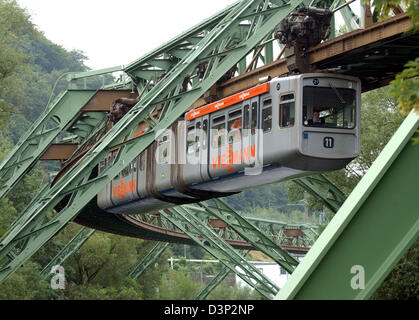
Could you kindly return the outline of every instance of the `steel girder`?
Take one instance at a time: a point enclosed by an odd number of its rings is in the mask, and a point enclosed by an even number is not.
[[[224,280],[231,271],[228,267],[225,266],[208,284],[196,297],[195,300],[205,300],[210,293]],[[242,255],[244,259],[250,251],[251,250],[247,250],[245,253],[244,250],[240,250],[238,254]]]
[[[283,249],[290,250],[304,249],[308,251],[318,235],[316,231],[316,226],[305,224],[291,224],[278,221],[262,219],[247,216],[243,218],[247,220],[258,229],[276,244],[275,247],[283,247]],[[134,215],[133,218],[134,218],[142,223],[164,229],[167,231],[177,231],[178,228],[159,214],[153,213]],[[228,241],[241,241],[246,242],[246,240],[228,224],[226,222],[225,226],[213,226],[213,230],[225,240]],[[206,219],[208,225],[212,224],[213,220],[211,212],[202,207],[201,208],[198,204],[191,207],[199,215]],[[294,230],[300,231],[298,237],[291,235],[286,235],[289,230],[295,231]],[[224,215],[224,210],[220,212]]]
[[[317,174],[319,175],[310,176],[293,180],[293,182],[303,188],[314,197],[323,202],[323,204],[333,212],[336,213],[344,202],[345,202],[346,198],[345,194],[326,177],[322,174]]]
[[[95,230],[85,227],[83,227],[60,251],[43,269],[41,272],[41,277],[45,280],[51,275],[50,272],[52,267],[56,265],[61,265],[70,257],[79,250],[88,239],[94,234]]]
[[[131,272],[130,271],[129,277],[135,280],[139,278],[147,268],[157,260],[165,250],[168,247],[169,243],[163,242],[158,242],[143,258],[134,268]]]
[[[159,211],[166,219],[170,221],[186,234],[196,243],[212,255],[222,263],[265,297],[269,299],[279,291],[279,288],[259,271],[256,267],[246,261],[244,257],[240,254],[209,227],[205,224],[206,220],[198,217],[195,211],[191,210],[185,206],[179,206],[172,208]]]
[[[0,165],[0,178],[1,182],[0,191],[0,198],[6,195],[13,187],[35,164],[48,147],[55,139],[69,124],[77,115],[81,109],[87,102],[94,95],[95,91],[89,90],[69,90],[58,96],[54,103],[48,107],[28,132],[24,134],[9,154]]]
[[[0,247],[0,259],[3,263],[0,273],[0,281],[11,273],[68,223],[103,187],[129,163],[149,146],[162,131],[166,129],[182,115],[188,107],[239,61],[243,58],[271,32],[280,21],[302,3],[302,0],[292,0],[281,6],[272,5],[264,11],[264,0],[247,0],[239,3],[207,34],[203,38],[157,85],[141,98],[140,102],[129,111],[90,151],[53,186],[27,210],[1,240]],[[207,71],[203,77],[181,92],[182,82],[185,77],[194,73],[198,65],[204,62],[208,64]],[[97,177],[92,176],[93,171],[100,161],[114,148],[119,148],[113,164]],[[150,123],[149,131],[132,139],[138,124],[147,118]],[[67,206],[58,213],[53,214],[51,219],[47,219],[47,214],[67,196],[70,196]],[[16,256],[13,260],[5,259],[17,246],[18,242],[30,239],[22,250],[15,252]],[[251,20],[249,34],[240,34],[240,24]],[[156,105],[164,105],[159,119],[153,118],[152,113]]]
[[[273,239],[264,234],[262,231],[239,214],[221,199],[214,199],[210,201],[200,203],[197,205],[184,205],[183,207],[198,213],[200,209],[204,209],[209,214],[219,219],[225,223],[236,232],[244,239],[253,245],[255,249],[259,250],[271,258],[282,267],[290,273],[292,273],[295,268],[298,264],[298,261],[294,258],[286,251],[279,246],[279,243],[275,243]]]
[[[411,139],[419,127],[419,115],[412,112],[405,120],[326,228],[277,296],[278,299],[368,299],[419,235],[419,219],[417,201],[417,184],[419,180],[419,172],[416,167],[419,156],[419,148],[413,144]]]

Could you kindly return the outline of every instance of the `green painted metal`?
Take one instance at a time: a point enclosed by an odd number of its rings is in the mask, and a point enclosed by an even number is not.
[[[411,140],[419,126],[419,116],[412,111],[403,123],[340,209],[276,297],[278,299],[368,299],[419,235],[419,215],[417,201],[417,184],[419,180],[419,171],[417,166],[419,155],[419,147],[412,144]],[[362,287],[363,274],[365,282]]]
[[[195,300],[205,300],[208,296],[218,285],[222,283],[222,282],[228,275],[231,271],[228,267],[224,267],[217,275],[217,276],[213,278],[207,286],[196,296]],[[245,253],[244,250],[240,250],[239,253],[241,255],[245,258],[250,251],[251,250],[247,250]]]
[[[210,214],[216,217],[228,225],[244,239],[253,245],[254,248],[262,252],[271,258],[282,267],[290,273],[292,273],[295,268],[298,264],[298,261],[285,250],[281,248],[279,244],[274,241],[248,220],[243,217],[222,200],[220,199],[214,199],[210,201],[200,203],[197,205],[185,205],[188,209],[195,210],[202,208]]]
[[[129,277],[135,280],[139,278],[147,268],[155,262],[161,255],[165,250],[168,247],[169,243],[165,242],[158,242],[147,254],[134,268],[131,272],[130,271]]]
[[[0,270],[0,281],[4,279],[23,263],[64,226],[116,175],[129,163],[149,146],[161,131],[166,129],[184,113],[186,109],[214,84],[222,76],[244,57],[270,33],[281,20],[303,2],[302,0],[292,0],[283,6],[261,10],[261,0],[247,0],[241,2],[230,11],[185,57],[173,68],[169,74],[147,93],[142,98],[103,138],[103,140],[94,147],[52,187],[25,212],[21,216],[13,229],[8,231],[0,242],[0,262],[16,248],[17,243],[24,239],[29,240],[23,250],[19,251],[14,259],[5,261]],[[150,115],[155,106],[162,100],[167,100],[163,109],[164,118],[156,120],[155,126],[142,135],[132,139],[138,124]],[[193,74],[199,64],[208,61],[206,75],[181,94],[181,79]],[[91,174],[101,160],[115,147],[120,148],[112,166],[95,178]],[[261,17],[258,21],[250,26],[252,32],[244,36],[240,32],[239,24],[254,16]],[[47,215],[66,195],[71,195],[66,207],[48,219]],[[225,54],[224,59],[220,59],[221,54]]]
[[[325,176],[322,173],[317,175],[304,177],[302,178],[294,179],[293,182],[305,189],[309,193],[314,197],[323,202],[324,205],[332,211],[336,213],[345,201],[346,197],[344,193],[336,186]]]
[[[6,195],[13,187],[36,163],[41,156],[58,135],[59,135],[80,111],[83,106],[91,99],[95,92],[91,90],[76,90],[72,91],[67,91],[60,95],[58,100],[49,108],[47,108],[41,116],[31,128],[22,137],[9,154],[0,165],[0,178],[1,182],[0,191],[0,198]]]
[[[185,206],[178,206],[166,210],[170,212],[170,215],[161,209],[160,214],[177,226],[183,232],[187,235],[197,244],[212,255],[251,286],[265,297],[270,299],[280,290],[271,280],[266,277],[255,267],[246,261],[245,258],[226,242],[206,224],[206,220],[198,217],[195,211]]]
[[[83,227],[61,250],[43,269],[41,272],[41,277],[45,280],[50,276],[51,276],[50,272],[52,267],[58,265],[63,265],[66,260],[79,250],[86,241],[94,234],[95,230],[85,227]]]

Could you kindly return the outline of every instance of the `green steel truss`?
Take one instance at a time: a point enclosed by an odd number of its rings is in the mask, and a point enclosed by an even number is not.
[[[239,3],[233,8],[195,45],[165,77],[148,92],[142,96],[139,103],[128,112],[88,153],[53,186],[39,198],[21,216],[1,240],[0,247],[0,282],[23,263],[45,243],[67,224],[101,189],[129,163],[152,143],[161,131],[167,128],[183,114],[187,108],[201,96],[220,78],[256,46],[261,43],[283,18],[302,4],[303,0],[292,0],[283,5],[282,1],[272,2],[257,0],[247,0]],[[95,178],[92,173],[98,164],[111,150],[119,146],[118,153],[112,166]],[[183,79],[194,73],[199,64],[204,62],[208,65],[205,75],[188,86],[185,91],[181,92]],[[150,130],[138,137],[132,139],[138,124],[146,120],[150,125]],[[68,195],[69,199],[65,208],[58,213],[53,211],[50,218],[46,216]],[[164,105],[159,119],[153,118],[152,113],[156,105]],[[240,24],[250,24],[249,32],[242,34]],[[15,258],[9,259],[11,253]],[[19,248],[22,243],[26,244]]]
[[[1,182],[0,191],[0,198],[6,195],[13,187],[36,163],[49,146],[56,138],[70,123],[78,114],[83,106],[91,99],[95,92],[91,90],[69,90],[58,96],[54,104],[49,107],[45,111],[28,132],[24,134],[7,157],[3,161],[0,165],[0,178]]]
[[[219,219],[225,223],[245,240],[252,244],[254,248],[260,251],[268,256],[291,274],[299,262],[294,258],[285,250],[280,247],[278,243],[275,243],[273,239],[269,237],[253,224],[234,210],[226,203],[220,199],[214,199],[210,201],[200,203],[197,205],[185,205],[182,207],[186,208],[197,215],[198,213],[203,211]]]
[[[64,262],[81,248],[86,241],[94,234],[95,230],[85,227],[83,227],[63,248],[43,269],[41,272],[41,277],[46,280],[50,275],[51,268],[56,265],[63,265]]]
[[[210,282],[196,297],[195,300],[205,300],[208,296],[227,276],[232,271],[226,265]],[[243,256],[244,259],[250,251],[251,250],[247,250],[245,253],[244,250],[239,250],[239,254]]]
[[[161,215],[174,224],[187,235],[196,243],[212,255],[251,286],[264,296],[270,300],[280,289],[266,277],[255,267],[246,261],[245,258],[226,242],[206,224],[206,220],[199,217],[195,211],[183,206],[176,207],[160,211]]]
[[[419,126],[419,115],[412,111],[386,146],[318,239],[277,296],[278,299],[368,299],[419,235],[419,216],[417,198],[419,171],[417,167],[419,155],[419,147],[414,145],[411,140]]]
[[[345,202],[346,198],[345,194],[336,186],[325,176],[321,174],[317,174],[319,175],[310,176],[293,180],[293,182],[306,190],[311,195],[319,200],[328,208],[333,212],[336,213],[344,202]]]
[[[147,254],[134,268],[131,272],[130,271],[129,277],[135,280],[139,278],[147,268],[155,262],[161,255],[165,250],[168,247],[169,243],[162,242],[158,242]]]

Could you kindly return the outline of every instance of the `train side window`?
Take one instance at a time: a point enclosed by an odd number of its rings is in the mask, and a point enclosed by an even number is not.
[[[187,128],[187,141],[186,146],[187,150],[187,154],[191,154],[194,153],[195,143],[195,125],[192,125]]]
[[[106,158],[102,160],[101,159],[99,166],[99,172],[103,172],[105,170],[106,166]]]
[[[242,118],[242,111],[240,108],[229,113],[228,127],[229,137],[228,135],[229,143],[230,144],[234,142],[238,142],[241,141]]]
[[[161,138],[158,143],[159,144],[158,153],[159,163],[161,164],[165,163],[169,163],[169,149],[170,145],[169,136],[167,135]]]
[[[195,143],[195,152],[198,156],[199,153],[200,147],[200,138],[201,126],[201,122],[197,122],[196,125]]]
[[[207,148],[208,134],[208,121],[206,118],[203,122],[203,131],[202,142],[202,146],[204,150]]]
[[[212,135],[211,139],[212,143],[211,144],[212,148],[216,148],[220,147],[225,144],[226,136],[226,132],[225,115],[223,115],[213,119],[212,124]]]
[[[139,169],[140,171],[144,171],[145,167],[145,150],[144,152],[140,154]]]
[[[252,113],[251,118],[251,133],[252,135],[256,133],[256,130],[258,126],[258,104],[257,102],[253,102],[251,108],[252,108],[251,113]]]
[[[250,111],[249,113],[250,108],[249,104],[245,104],[243,110],[244,110],[243,119],[243,135],[247,136],[248,135],[248,131],[250,128]]]
[[[130,164],[124,168],[121,172],[121,178],[126,177],[131,173],[131,164]]]
[[[291,94],[286,94],[281,96],[280,101],[280,127],[286,127],[293,126],[295,122],[295,98],[293,93]]]
[[[272,99],[270,98],[263,100],[262,111],[262,128],[264,133],[271,131],[272,125]]]

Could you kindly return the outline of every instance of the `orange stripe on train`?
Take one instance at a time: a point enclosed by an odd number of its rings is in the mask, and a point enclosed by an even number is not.
[[[189,121],[207,114],[217,111],[245,100],[262,94],[270,91],[270,83],[265,83],[258,86],[236,94],[213,103],[207,105],[187,113],[187,120]]]

